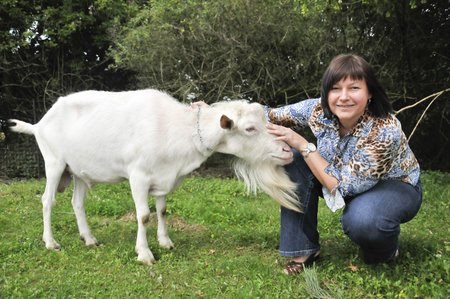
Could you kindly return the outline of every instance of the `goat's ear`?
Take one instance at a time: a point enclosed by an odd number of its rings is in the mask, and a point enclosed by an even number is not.
[[[221,128],[225,129],[229,129],[228,130],[232,128],[234,124],[233,120],[232,120],[228,117],[226,115],[222,115],[220,119],[220,124]]]

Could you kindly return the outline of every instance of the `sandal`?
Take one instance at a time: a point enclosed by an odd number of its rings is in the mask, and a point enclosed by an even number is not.
[[[287,275],[295,275],[301,273],[305,268],[310,267],[320,258],[320,253],[316,253],[318,254],[313,254],[308,257],[304,262],[297,262],[294,260],[292,260],[286,264],[283,270],[283,272]]]

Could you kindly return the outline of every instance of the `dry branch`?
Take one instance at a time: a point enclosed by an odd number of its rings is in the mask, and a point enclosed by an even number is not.
[[[427,106],[421,115],[419,119],[415,125],[412,131],[408,137],[408,143],[415,132],[420,122],[421,122],[427,111],[436,99],[440,96],[446,92],[450,91],[450,87],[446,89],[438,92],[428,96],[413,104],[408,106],[404,107],[397,111],[395,111],[395,115],[397,115],[402,112],[406,110],[414,107],[431,98],[433,98]]]

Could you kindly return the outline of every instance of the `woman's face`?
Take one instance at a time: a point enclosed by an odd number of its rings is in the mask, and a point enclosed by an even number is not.
[[[328,93],[328,103],[332,113],[337,116],[342,127],[350,130],[355,126],[360,117],[364,114],[368,101],[371,96],[368,90],[365,80],[355,80],[349,76],[335,83]]]

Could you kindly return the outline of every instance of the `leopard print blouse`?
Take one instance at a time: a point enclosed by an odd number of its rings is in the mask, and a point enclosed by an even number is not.
[[[325,118],[319,99],[311,99],[274,109],[267,109],[267,114],[270,122],[295,129],[302,127],[309,126],[316,138],[318,151],[329,163],[325,170],[329,174],[335,177],[338,181],[337,191],[344,197],[351,196],[361,193],[371,188],[381,180],[399,180],[414,186],[418,183],[420,172],[419,164],[409,146],[405,135],[402,130],[399,120],[392,114],[385,118],[377,118],[366,112],[352,131],[343,137],[339,137],[339,126],[337,118],[331,119]]]

